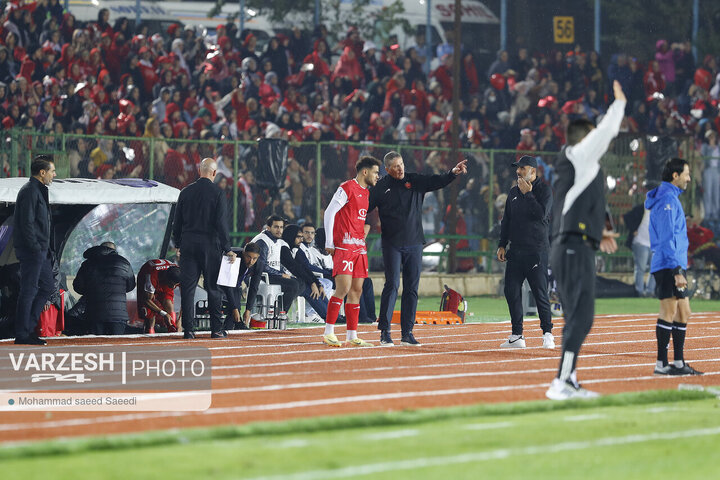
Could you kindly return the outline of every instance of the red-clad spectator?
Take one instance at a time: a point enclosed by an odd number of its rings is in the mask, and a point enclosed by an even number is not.
[[[315,44],[315,48],[312,53],[307,56],[303,59],[303,67],[301,67],[301,73],[305,76],[311,76],[317,78],[324,76],[330,77],[330,70],[327,64],[323,58],[323,56],[327,47],[325,42],[318,40]]]
[[[104,56],[103,56],[105,64],[110,73],[113,82],[118,83],[122,72],[122,68],[125,63],[130,52],[130,49],[123,34],[120,32],[116,32],[114,36],[112,43],[107,49],[103,49]]]
[[[176,144],[175,148],[170,148],[167,152],[163,166],[164,170],[164,179],[167,184],[176,188],[181,189],[188,185],[191,182],[189,173],[195,168],[186,153],[187,149],[187,143],[181,142]]]
[[[237,130],[240,131],[246,128],[246,124],[249,118],[248,110],[246,106],[243,91],[239,88],[234,89],[234,94],[231,98],[231,104],[236,113],[236,122]]]
[[[339,78],[342,82],[343,93],[346,94],[354,89],[359,87],[364,77],[363,70],[354,50],[352,46],[346,46],[334,70],[331,80],[333,82]]]
[[[471,96],[476,95],[480,92],[479,81],[477,70],[472,53],[469,52],[464,55],[461,75],[462,81],[463,94]]]
[[[353,51],[356,59],[362,59],[363,53],[364,41],[360,37],[358,29],[356,26],[350,26],[347,31],[346,36],[340,43],[343,48],[343,52],[349,46]]]
[[[111,35],[114,34],[113,28],[109,23],[110,11],[106,8],[101,8],[98,13],[97,22],[90,24],[89,30],[91,35],[95,41],[95,43],[99,43],[100,39],[103,34]]]
[[[177,124],[182,123],[182,116],[180,107],[175,103],[170,102],[167,106],[166,105],[164,122],[168,123],[172,126],[174,131]],[[176,134],[173,138],[178,138]]]
[[[406,87],[405,77],[401,72],[397,72],[388,83],[383,107],[383,111],[391,112],[394,118],[400,118],[403,112],[403,106],[412,103],[412,97],[409,90]]]
[[[534,139],[535,135],[535,132],[529,128],[523,128],[520,132],[520,142],[517,144],[516,149],[518,152],[516,159],[520,159],[524,155],[530,152],[537,150],[537,146]]]
[[[107,96],[105,89],[101,85],[97,84],[92,87],[92,92],[91,97],[96,106],[109,105],[110,102]]]
[[[184,122],[181,121],[174,124],[173,129],[173,137],[177,139],[187,139],[189,136],[189,129],[188,125]]]
[[[435,78],[440,85],[442,90],[442,97],[446,100],[451,101],[452,99],[453,84],[452,75],[452,55],[446,53],[441,59],[441,64],[435,71],[431,72],[431,76]]]
[[[660,70],[659,64],[657,60],[652,60],[649,64],[643,80],[644,87],[646,96],[650,96],[656,93],[663,93],[665,89],[666,85],[665,79],[663,74]]]
[[[430,105],[425,87],[425,82],[421,79],[416,79],[413,83],[410,93],[412,98],[412,104],[417,108],[418,118],[425,119],[430,109]]]
[[[379,113],[374,112],[370,116],[369,126],[367,132],[366,138],[371,141],[380,142],[383,136],[385,130],[382,118],[381,118]]]

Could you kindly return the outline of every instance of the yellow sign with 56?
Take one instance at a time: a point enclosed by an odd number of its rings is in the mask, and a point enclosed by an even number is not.
[[[574,43],[574,17],[570,16],[554,16],[553,19],[554,43]]]

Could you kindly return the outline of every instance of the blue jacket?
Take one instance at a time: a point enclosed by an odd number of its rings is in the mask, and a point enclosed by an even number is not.
[[[651,272],[655,272],[664,269],[673,269],[677,267],[687,268],[688,250],[689,243],[687,233],[686,221],[683,208],[678,198],[682,190],[674,185],[663,181],[660,186],[648,192],[644,207],[650,210],[650,224],[649,228],[652,253]]]

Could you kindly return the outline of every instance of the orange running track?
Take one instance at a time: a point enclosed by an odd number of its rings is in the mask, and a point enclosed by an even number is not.
[[[332,348],[321,343],[322,327],[272,331],[233,331],[227,340],[210,340],[206,333],[190,343],[177,336],[141,336],[130,338],[67,337],[49,340],[49,345],[133,345],[154,344],[206,346],[212,351],[212,406],[203,412],[0,412],[0,443],[190,427],[204,427],[264,421],[280,421],[304,417],[545,399],[544,393],[558,366],[563,321],[559,319],[554,330],[558,347],[553,350],[543,349],[538,320],[525,322],[526,349],[499,349],[511,330],[508,323],[469,324],[444,326],[416,326],[414,334],[424,344],[420,347],[399,346],[399,331],[392,333],[397,345],[371,348]],[[583,347],[578,365],[579,380],[587,388],[604,394],[659,389],[675,389],[681,384],[720,385],[720,313],[701,313],[692,315],[685,347],[685,357],[691,365],[706,374],[699,377],[666,377],[653,374],[656,352],[655,330],[656,314],[596,316],[595,324]],[[379,333],[374,325],[361,326],[359,333],[362,339],[378,343]],[[344,340],[344,328],[337,327],[338,338]]]

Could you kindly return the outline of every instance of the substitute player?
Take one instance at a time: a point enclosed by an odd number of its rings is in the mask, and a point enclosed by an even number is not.
[[[137,281],[137,305],[139,318],[143,319],[145,324],[145,333],[155,333],[155,323],[163,325],[171,332],[178,332],[177,323],[173,306],[174,298],[174,290],[180,283],[180,269],[175,263],[164,259],[154,259],[146,262],[139,271]]]
[[[347,321],[347,343],[351,346],[365,347],[374,345],[356,337],[359,318],[359,305],[364,279],[368,277],[368,264],[365,240],[369,227],[365,223],[369,202],[369,188],[378,182],[380,161],[372,156],[362,156],[356,164],[357,177],[341,184],[325,211],[324,224],[327,234],[325,245],[327,252],[333,256],[333,273],[336,289],[328,304],[325,329],[323,340],[327,345],[338,347],[342,345],[334,333],[334,328],[343,300],[347,296],[345,312]]]
[[[648,192],[645,206],[650,212],[650,238],[653,255],[651,263],[651,271],[656,281],[656,289],[660,303],[660,311],[656,326],[658,353],[654,374],[662,375],[703,375],[684,361],[684,345],[688,320],[691,312],[687,290],[687,280],[685,274],[688,256],[688,241],[686,220],[682,205],[678,197],[687,187],[691,180],[688,161],[674,157],[665,164],[662,174],[662,182],[660,186]],[[672,335],[674,354],[674,364],[668,364],[668,346]]]

